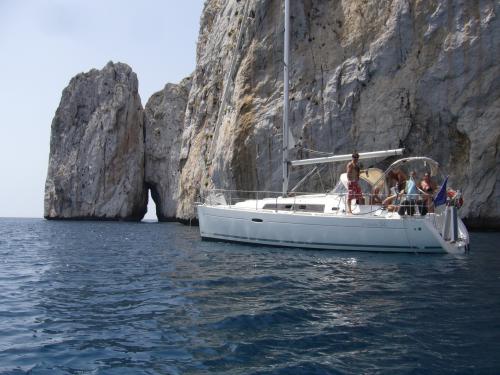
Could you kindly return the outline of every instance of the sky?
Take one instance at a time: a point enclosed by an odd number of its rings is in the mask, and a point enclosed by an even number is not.
[[[162,89],[167,82],[178,83],[195,69],[196,43],[204,0],[144,0],[140,1],[124,0],[0,0],[0,217],[43,217],[44,187],[48,163],[51,123],[60,100],[62,91],[76,74],[88,71],[93,68],[102,69],[108,61],[127,63],[138,76],[140,97],[144,106],[151,95]],[[154,204],[150,198],[146,219],[155,219]]]

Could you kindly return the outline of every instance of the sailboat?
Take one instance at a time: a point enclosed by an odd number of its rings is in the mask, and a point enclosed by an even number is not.
[[[289,160],[289,132],[288,127],[289,105],[289,61],[290,27],[289,0],[285,0],[285,23],[283,122],[283,153],[282,157],[283,183],[281,192],[210,190],[197,206],[201,239],[238,242],[272,246],[340,250],[435,253],[461,253],[469,248],[469,235],[466,227],[458,215],[460,194],[449,189],[445,177],[435,199],[428,193],[408,198],[402,193],[392,194],[393,200],[399,200],[399,204],[388,204],[387,197],[391,197],[391,185],[394,181],[394,176],[408,175],[413,171],[427,174],[434,179],[444,177],[437,162],[430,158],[421,156],[401,158],[392,163],[385,171],[371,167],[361,173],[359,178],[364,199],[352,200],[349,194],[347,174],[343,173],[334,189],[325,193],[296,193],[288,188],[290,168],[299,166],[351,161],[352,154],[336,155],[311,159]],[[403,155],[404,148],[359,153],[359,159],[385,158]]]

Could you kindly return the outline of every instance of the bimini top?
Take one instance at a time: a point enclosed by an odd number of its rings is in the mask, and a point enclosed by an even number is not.
[[[388,168],[387,167],[386,173],[394,169],[401,167],[405,164],[409,162],[421,161],[430,166],[431,170],[431,175],[436,175],[439,168],[439,163],[432,159],[428,157],[424,157],[418,156],[420,157],[411,157],[399,159],[391,164]]]
[[[364,172],[360,173],[359,178],[367,182],[370,186],[375,187],[382,188],[384,172],[378,168],[367,168],[368,174]],[[340,177],[340,180],[346,189],[348,189],[348,182],[347,173],[343,172]]]
[[[316,158],[308,159],[294,160],[290,161],[290,165],[294,167],[297,166],[327,163],[344,161],[348,161],[352,159],[352,154],[344,154],[342,155],[333,155],[325,157]],[[358,154],[360,159],[364,159],[384,157],[395,156],[402,155],[404,148],[400,148],[398,149],[388,150],[368,152],[362,152]]]

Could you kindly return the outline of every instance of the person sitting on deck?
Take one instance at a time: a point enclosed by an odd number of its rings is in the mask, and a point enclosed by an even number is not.
[[[359,155],[356,151],[352,155],[352,161],[347,164],[348,193],[347,202],[347,213],[352,215],[351,204],[351,200],[355,198],[358,204],[364,204],[364,200],[361,189],[359,183],[360,171],[361,171],[360,167],[358,163]]]
[[[419,194],[419,189],[418,191],[417,185],[415,181],[416,177],[416,173],[417,172],[413,171],[410,174],[410,178],[406,182],[405,188],[404,192],[406,196],[401,205],[398,212],[400,216],[407,214],[413,216],[415,212],[415,208]]]
[[[402,182],[390,189],[394,193],[382,201],[382,206],[385,208],[390,212],[398,211],[400,203],[401,198],[404,193],[405,182]]]

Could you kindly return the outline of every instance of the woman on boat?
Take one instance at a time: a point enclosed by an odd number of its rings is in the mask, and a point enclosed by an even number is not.
[[[420,181],[419,185],[419,189],[422,193],[423,194],[424,202],[428,212],[434,212],[433,199],[433,193],[434,193],[436,189],[436,185],[435,184],[431,179],[430,175],[427,171],[424,175],[423,179]]]

